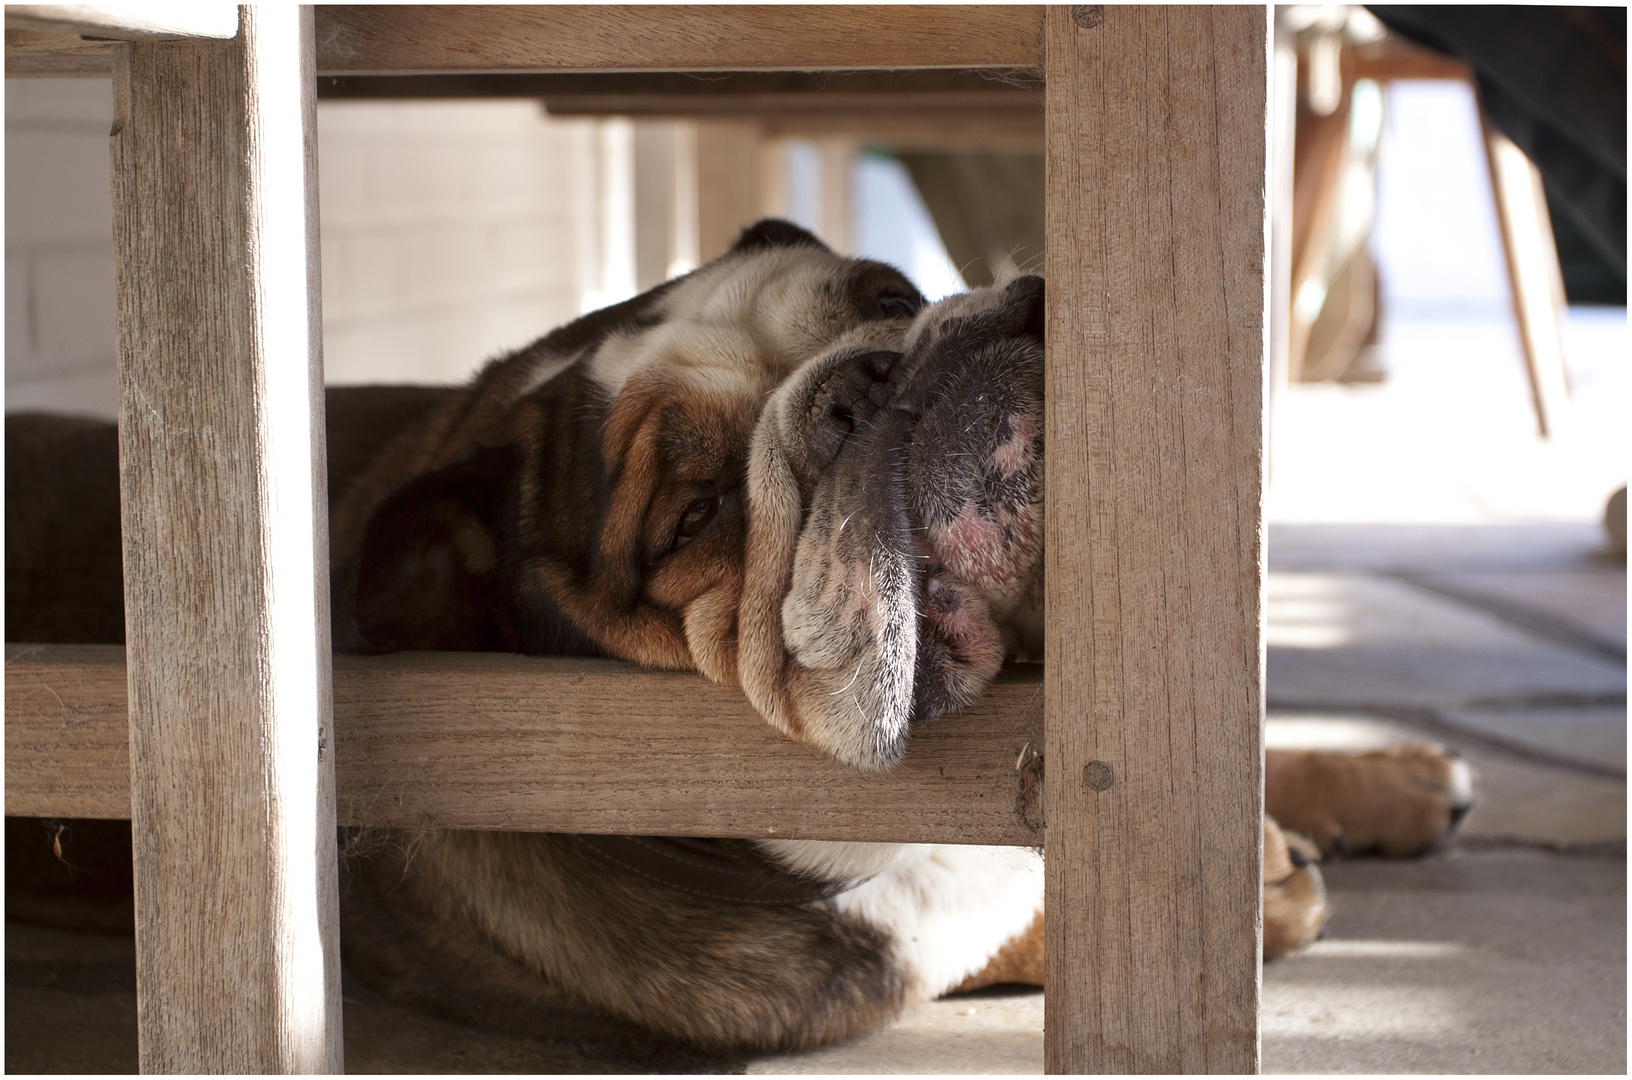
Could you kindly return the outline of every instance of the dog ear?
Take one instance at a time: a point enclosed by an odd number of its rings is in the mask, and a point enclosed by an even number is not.
[[[730,250],[734,253],[759,249],[786,247],[810,247],[825,251],[830,250],[821,240],[811,233],[797,225],[782,219],[764,219],[744,229]]]
[[[513,447],[485,449],[474,457],[416,479],[386,500],[370,518],[359,553],[336,584],[335,603],[344,604],[349,593],[352,620],[337,619],[337,647],[373,652],[404,649],[493,650],[504,649],[499,530]]]
[[[1015,328],[1029,336],[1042,340],[1045,330],[1045,290],[1044,279],[1037,275],[1025,275],[1012,280],[1004,289],[1003,308],[1007,321],[1012,320]]]

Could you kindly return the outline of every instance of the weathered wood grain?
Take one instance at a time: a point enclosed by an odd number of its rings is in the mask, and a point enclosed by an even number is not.
[[[1048,9],[1046,81],[1048,162],[1046,762],[1047,945],[1046,1066],[1056,1072],[1251,1072],[1258,1064],[1262,657],[1260,640],[1262,415],[1265,345],[1265,160],[1269,17],[1266,8],[1105,6]]]
[[[777,71],[1035,68],[1042,62],[1042,7],[1033,5],[752,5],[730,6],[684,5],[594,6],[578,5],[323,5],[318,7],[319,73],[326,76],[571,71]],[[106,74],[106,45],[88,51],[72,36],[62,35],[55,51],[36,38],[29,53],[59,53],[57,72]],[[16,55],[8,38],[8,73],[25,74],[45,61]]]
[[[6,645],[5,764],[5,811],[8,816],[127,818],[131,817],[129,743],[128,692],[124,649],[118,646]]]
[[[979,843],[1030,845],[1040,842],[1040,786],[1034,761],[1041,749],[1041,676],[1037,668],[1008,668],[978,704],[918,731],[904,763],[887,776],[864,776],[770,730],[739,693],[690,674],[642,671],[620,662],[487,654],[408,653],[381,657],[337,656],[334,677],[340,823],[346,825]],[[129,816],[123,651],[116,646],[8,646],[6,671],[6,813],[33,816]]]
[[[1041,63],[1041,6],[742,5],[738,6],[682,5],[596,6],[570,5],[324,5],[317,9],[320,75],[571,70],[631,71],[790,70],[1023,67]]]
[[[144,1072],[336,1072],[342,1070],[327,584],[315,153],[315,78],[310,7],[244,6],[238,36],[230,42],[122,43],[115,48],[112,156],[118,334],[120,467],[130,718],[130,794],[135,854],[138,1030]]]

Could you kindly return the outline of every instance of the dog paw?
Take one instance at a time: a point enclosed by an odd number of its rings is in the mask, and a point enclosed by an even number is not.
[[[1264,823],[1263,957],[1271,960],[1306,947],[1324,936],[1330,913],[1322,876],[1317,866],[1319,851],[1310,839],[1281,829],[1275,820],[1266,816]]]
[[[1374,752],[1270,751],[1266,756],[1266,810],[1284,827],[1311,838],[1322,853],[1375,852],[1392,856],[1423,855],[1447,841],[1473,804],[1474,772],[1456,752],[1428,744],[1410,743]]]

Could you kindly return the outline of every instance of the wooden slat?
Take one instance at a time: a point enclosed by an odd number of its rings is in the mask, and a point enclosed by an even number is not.
[[[324,76],[577,71],[820,71],[1037,68],[1042,62],[1042,6],[1013,5],[932,6],[704,5],[575,6],[567,5],[325,5],[318,7],[319,71]],[[75,37],[61,36],[58,65],[86,75],[107,72],[106,46],[88,50]],[[8,74],[27,74],[30,62],[16,53],[8,37]],[[28,53],[52,53],[36,39]]]
[[[349,825],[975,843],[1030,845],[1040,842],[1040,787],[1033,762],[1041,750],[1041,674],[1037,668],[1007,668],[978,704],[917,731],[904,764],[886,776],[865,776],[776,734],[738,693],[690,674],[642,671],[613,661],[520,657],[494,654],[412,653],[335,659],[336,758],[340,823]],[[122,817],[129,815],[123,652],[118,646],[9,646],[6,670],[6,812],[11,815]]]
[[[140,1060],[144,1072],[341,1072],[337,889],[329,657],[315,152],[315,78],[310,7],[244,6],[239,35],[230,42],[128,43],[115,48],[112,162],[120,398],[119,437],[130,722]]]
[[[1269,15],[1265,7],[1105,7],[1049,9],[1047,66],[1048,214],[1046,789],[1046,1067],[1055,1072],[1252,1072],[1258,1064],[1262,657],[1260,640],[1262,413],[1265,351],[1266,129]]]
[[[1539,433],[1544,437],[1557,434],[1567,412],[1569,395],[1560,330],[1560,313],[1565,305],[1562,276],[1541,174],[1518,146],[1490,124],[1481,107],[1482,134],[1507,266],[1511,300],[1524,359]]]
[[[1472,81],[1472,71],[1468,64],[1459,58],[1433,51],[1392,33],[1380,40],[1351,47],[1352,55],[1352,79],[1368,78],[1379,81],[1402,79]]]
[[[234,4],[193,0],[185,3],[152,3],[104,5],[7,5],[5,11],[6,27],[60,34],[85,35],[122,40],[159,41],[194,39],[230,39],[238,32],[238,11]]]
[[[1042,84],[1036,68],[968,70],[936,69],[850,71],[564,72],[390,76],[348,76],[319,80],[319,99],[543,98],[555,102],[626,100],[648,103],[652,110],[671,100],[685,101],[687,114],[714,108],[730,108],[735,101],[786,109],[890,110],[896,108],[1023,106],[1042,112]]]
[[[525,5],[376,6],[324,5],[318,9],[319,72],[324,75],[573,70],[588,71],[829,70],[1037,66],[1041,61],[1041,6],[636,5],[626,6]]]
[[[35,31],[8,27],[5,32],[5,77],[109,77],[112,73],[112,43],[104,41],[84,41],[76,35]]]
[[[124,649],[118,646],[6,645],[5,764],[6,812],[8,816],[130,818],[130,786],[128,692]]]

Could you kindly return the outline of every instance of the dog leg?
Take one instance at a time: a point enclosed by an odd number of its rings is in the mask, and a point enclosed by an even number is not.
[[[1473,773],[1468,764],[1452,751],[1425,744],[1413,743],[1367,753],[1270,750],[1266,756],[1266,811],[1286,828],[1311,838],[1323,853],[1377,852],[1392,856],[1418,855],[1433,849],[1448,838],[1473,804]]]
[[[1308,946],[1323,936],[1330,914],[1322,877],[1316,865],[1320,855],[1311,841],[1295,834],[1285,833],[1272,818],[1264,818],[1264,959],[1271,960]],[[951,993],[970,991],[1001,984],[1044,985],[1044,917],[1040,910],[1027,930],[1006,942],[985,966],[952,988]]]
[[[970,991],[1001,984],[1043,986],[1044,921],[1043,914],[1040,910],[1027,930],[1005,943],[983,969],[970,975],[952,989],[951,993]]]
[[[1264,960],[1271,960],[1307,946],[1322,937],[1330,914],[1322,877],[1316,865],[1319,853],[1312,842],[1296,833],[1284,832],[1273,818],[1266,816],[1263,823],[1264,833],[1263,952]]]

